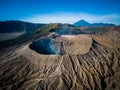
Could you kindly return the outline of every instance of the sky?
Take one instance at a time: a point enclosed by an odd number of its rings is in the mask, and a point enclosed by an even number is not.
[[[0,0],[0,21],[11,20],[19,20],[36,23],[69,23],[71,24],[81,19],[83,19],[91,23],[97,23],[101,22],[108,23],[120,24],[120,0]]]

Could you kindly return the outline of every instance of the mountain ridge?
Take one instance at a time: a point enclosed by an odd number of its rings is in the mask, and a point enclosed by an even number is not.
[[[6,33],[21,32],[26,31],[27,32],[32,31],[38,28],[43,26],[44,25],[46,24],[38,23],[33,23],[17,20],[10,20],[8,21],[0,21],[0,33]],[[80,20],[76,22],[73,24],[68,24],[68,26],[73,26],[71,25],[76,26],[117,26],[115,24],[101,23],[90,23],[82,19],[83,20]]]
[[[44,25],[44,24],[33,23],[21,21],[19,20],[11,20],[7,21],[0,21],[0,33],[7,33],[20,32],[26,31],[27,32],[31,31],[35,29]]]
[[[84,21],[83,19],[78,21],[72,24],[75,26],[117,26],[115,24],[105,23],[90,23],[85,20]]]

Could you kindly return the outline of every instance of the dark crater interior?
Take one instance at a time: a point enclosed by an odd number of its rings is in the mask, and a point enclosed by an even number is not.
[[[33,42],[29,45],[29,48],[35,51],[40,54],[58,54],[58,52],[55,48],[54,42],[49,38],[45,37],[41,38],[40,39]]]

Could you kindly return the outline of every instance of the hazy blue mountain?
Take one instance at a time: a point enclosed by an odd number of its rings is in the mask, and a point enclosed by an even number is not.
[[[34,30],[39,27],[43,26],[43,24],[38,24],[26,22],[20,21],[0,21],[0,33],[7,33],[16,32],[29,31]]]
[[[91,24],[91,26],[115,26],[115,24],[102,23],[95,23]]]
[[[115,24],[103,23],[90,23],[84,20],[80,20],[76,22],[72,25],[77,26],[115,26]]]
[[[89,24],[88,22],[84,20],[80,20],[76,22],[72,25],[77,26],[90,26],[90,22]]]

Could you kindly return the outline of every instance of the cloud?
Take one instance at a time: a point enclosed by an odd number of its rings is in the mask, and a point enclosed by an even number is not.
[[[29,21],[27,22],[42,23],[69,23],[71,24],[81,19],[83,19],[91,23],[95,23],[95,22],[99,23],[100,22],[109,23],[120,24],[120,20],[119,22],[120,18],[120,15],[114,14],[101,15],[97,15],[84,13],[73,13],[67,12],[69,13],[60,12],[62,13],[55,13],[47,14],[33,15],[33,16],[22,19],[20,20]]]

